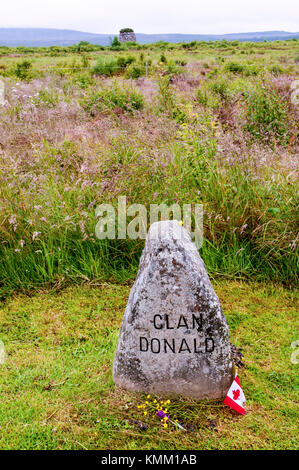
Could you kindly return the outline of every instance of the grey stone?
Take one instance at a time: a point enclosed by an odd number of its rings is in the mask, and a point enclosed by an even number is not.
[[[130,42],[136,42],[136,36],[134,32],[133,31],[131,32],[120,32],[119,36],[119,40],[121,43]]]
[[[126,389],[170,396],[178,394],[199,399],[207,398],[216,399],[225,396],[233,380],[234,370],[231,354],[228,326],[218,298],[214,291],[202,260],[187,231],[176,220],[157,222],[152,224],[148,233],[136,280],[131,290],[123,320],[113,366],[113,374],[116,385]]]

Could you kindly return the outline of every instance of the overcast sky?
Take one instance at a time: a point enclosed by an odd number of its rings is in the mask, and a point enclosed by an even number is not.
[[[0,27],[41,27],[67,29],[74,29],[87,32],[102,33],[117,33],[121,27],[132,27],[136,32],[149,33],[221,33],[278,30],[299,32],[299,0],[158,0],[15,0],[0,0]]]

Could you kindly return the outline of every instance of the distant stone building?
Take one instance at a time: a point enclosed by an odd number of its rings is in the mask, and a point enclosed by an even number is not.
[[[119,39],[119,40],[121,43],[130,42],[136,42],[136,36],[132,28],[125,28],[120,30]]]

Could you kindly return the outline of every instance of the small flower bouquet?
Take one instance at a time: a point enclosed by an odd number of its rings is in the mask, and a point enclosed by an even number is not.
[[[137,406],[138,409],[143,410],[144,416],[147,416],[149,412],[155,412],[155,416],[160,418],[163,428],[167,428],[170,423],[183,430],[187,430],[180,424],[179,424],[178,420],[174,420],[170,419],[170,417],[167,406],[172,403],[169,399],[165,401],[161,400],[161,401],[151,398],[151,395],[147,395],[146,400],[143,404]]]

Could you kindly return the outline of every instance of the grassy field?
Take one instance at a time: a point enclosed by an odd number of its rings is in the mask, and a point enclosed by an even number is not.
[[[134,278],[144,241],[95,239],[95,209],[101,202],[116,205],[118,196],[127,196],[127,204],[140,203],[149,208],[150,203],[202,203],[204,210],[204,240],[201,253],[211,274],[231,279],[271,280],[293,286],[297,279],[298,195],[296,180],[298,148],[298,107],[292,99],[293,85],[298,74],[298,41],[278,41],[271,43],[228,43],[224,41],[212,43],[129,45],[116,50],[88,45],[45,49],[0,48],[0,69],[6,88],[4,104],[0,108],[0,294],[3,298],[15,290],[30,291],[49,285],[59,286],[95,280],[123,281]]]
[[[152,411],[144,416],[144,409],[137,408],[146,400],[143,395],[117,391],[114,386],[111,367],[119,329],[130,287],[125,285],[103,284],[96,286],[71,287],[61,292],[40,293],[31,297],[17,296],[0,305],[1,336],[6,348],[6,362],[0,365],[1,376],[0,425],[2,430],[0,440],[0,449],[279,449],[296,448],[298,441],[297,415],[298,381],[297,365],[291,363],[291,342],[297,339],[296,330],[298,326],[298,303],[295,294],[284,288],[268,284],[249,284],[238,281],[221,281],[214,284],[229,323],[232,342],[243,350],[245,367],[238,371],[247,400],[246,407],[247,413],[242,417],[218,402],[199,401],[162,397],[171,400],[168,410],[188,431],[182,431],[171,424],[166,430]]]
[[[291,362],[292,342],[298,339],[295,288],[298,277],[298,188],[297,184],[299,107],[293,99],[299,71],[298,40],[259,43],[219,42],[179,44],[128,45],[105,48],[84,44],[67,47],[37,48],[0,48],[0,77],[5,83],[5,100],[0,106],[0,336],[6,351],[6,361],[0,365],[0,449],[294,449],[298,440],[296,425],[297,365]],[[128,204],[145,204],[147,211],[152,203],[203,204],[203,245],[200,251],[228,318],[232,342],[243,350],[246,367],[239,372],[247,401],[247,414],[241,418],[221,404],[179,399],[171,400],[168,410],[188,431],[182,431],[171,425],[165,430],[150,409],[144,416],[144,396],[115,390],[111,370],[119,327],[144,244],[143,240],[98,240],[95,235],[97,220],[95,209],[100,203],[110,203],[116,208],[119,196],[126,196]]]

